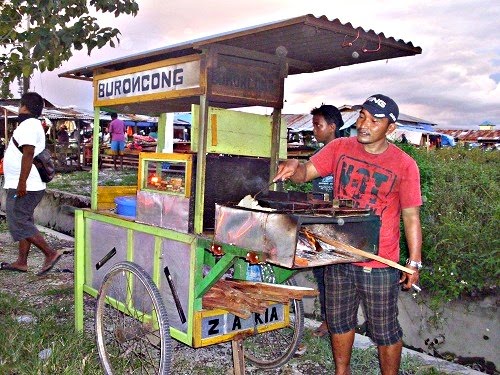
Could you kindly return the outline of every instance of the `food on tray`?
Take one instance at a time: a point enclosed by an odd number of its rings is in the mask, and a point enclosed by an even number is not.
[[[263,207],[259,205],[259,202],[250,195],[246,195],[238,204],[237,206],[245,208],[254,209],[252,210],[271,211],[276,211],[275,209],[267,207]]]

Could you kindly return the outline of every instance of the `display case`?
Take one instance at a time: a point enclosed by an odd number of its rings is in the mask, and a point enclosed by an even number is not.
[[[139,159],[137,202],[137,221],[140,222],[187,233],[192,232],[194,212],[194,162],[195,158],[193,154],[161,153],[140,153]]]
[[[139,158],[138,183],[138,190],[163,193],[188,197],[191,195],[192,177],[193,154],[157,153],[140,153]]]

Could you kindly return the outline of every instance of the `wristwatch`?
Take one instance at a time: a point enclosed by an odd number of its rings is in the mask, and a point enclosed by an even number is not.
[[[407,266],[415,268],[420,271],[421,270],[423,266],[421,261],[419,261],[419,262],[408,259],[407,258],[406,264]]]

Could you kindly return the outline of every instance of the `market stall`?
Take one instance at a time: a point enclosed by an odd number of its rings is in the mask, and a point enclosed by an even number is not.
[[[267,191],[280,158],[286,158],[286,128],[280,124],[285,79],[288,75],[313,72],[351,64],[418,54],[422,51],[413,45],[332,20],[308,15],[188,42],[66,72],[61,76],[92,81],[94,86],[95,123],[99,123],[100,111],[147,114],[159,117],[156,153],[140,153],[137,187],[98,187],[99,165],[92,163],[92,209],[75,211],[75,310],[77,330],[83,330],[83,294],[87,293],[97,298],[96,333],[101,360],[107,373],[122,372],[123,358],[140,349],[129,342],[146,341],[151,345],[135,358],[149,357],[156,373],[169,373],[171,352],[170,337],[195,348],[232,340],[235,373],[244,373],[243,355],[259,367],[272,368],[284,364],[293,355],[301,337],[303,325],[302,297],[316,294],[311,290],[294,286],[290,278],[295,269],[365,259],[347,251],[350,245],[372,254],[377,253],[379,218],[367,210],[355,210],[346,202],[329,202],[315,195]],[[177,154],[168,150],[171,135],[166,133],[167,112],[191,112],[192,118],[190,148]],[[272,117],[229,110],[245,106],[263,106],[273,108]],[[264,283],[244,281],[255,263],[260,265],[259,277]],[[311,232],[321,238],[333,238],[343,245],[336,246],[310,237]],[[250,205],[240,204],[245,195],[250,197]],[[93,147],[93,160],[97,160],[98,147]],[[128,212],[126,195],[134,208]],[[367,52],[352,53],[363,45]],[[94,145],[99,143],[98,135],[94,134]],[[255,298],[263,290],[266,297]]]

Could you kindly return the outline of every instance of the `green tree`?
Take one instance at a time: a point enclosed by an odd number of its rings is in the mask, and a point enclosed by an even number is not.
[[[94,48],[101,48],[108,44],[113,48],[119,41],[120,30],[110,27],[102,27],[97,23],[97,19],[90,15],[91,11],[106,13],[113,13],[116,18],[123,14],[136,15],[139,9],[138,3],[134,0],[5,0],[0,2],[0,59],[1,97],[11,97],[9,86],[17,77],[28,78],[37,68],[41,73],[47,70],[51,71],[59,67],[72,56],[72,50],[80,50],[86,47],[89,55]]]

